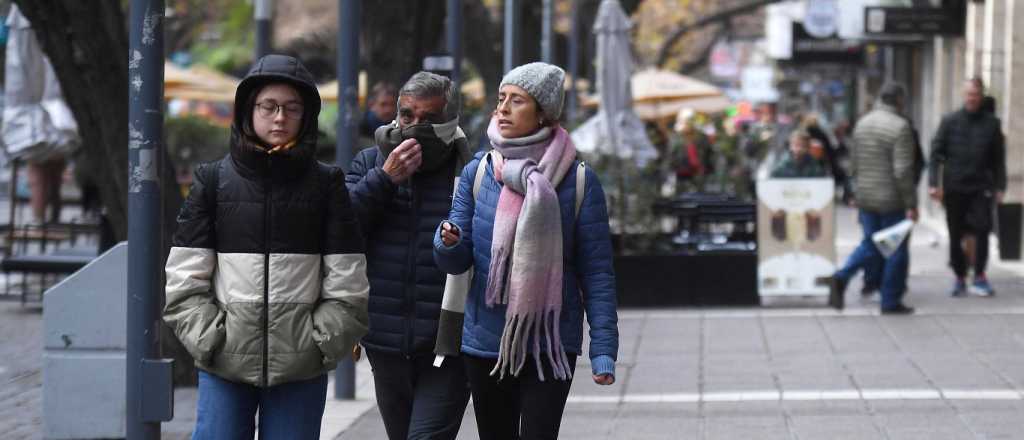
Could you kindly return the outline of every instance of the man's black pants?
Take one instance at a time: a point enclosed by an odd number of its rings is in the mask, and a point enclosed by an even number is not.
[[[967,277],[968,263],[961,245],[962,238],[968,234],[973,235],[976,239],[976,249],[974,271],[975,276],[984,275],[987,264],[989,247],[989,237],[992,227],[993,198],[991,193],[986,191],[966,192],[947,191],[943,195],[949,238],[950,265],[958,278]]]
[[[469,398],[469,390],[463,362],[456,358],[447,358],[440,367],[433,367],[433,356],[407,358],[398,354],[366,350],[373,371],[377,401],[389,440],[424,439],[435,440],[456,439]]]

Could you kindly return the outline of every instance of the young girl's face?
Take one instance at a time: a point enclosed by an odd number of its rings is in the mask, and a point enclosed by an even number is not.
[[[253,128],[257,137],[271,147],[287,144],[296,138],[301,128],[304,113],[303,102],[299,94],[295,88],[286,84],[276,83],[265,86],[259,93],[256,98],[252,116]]]

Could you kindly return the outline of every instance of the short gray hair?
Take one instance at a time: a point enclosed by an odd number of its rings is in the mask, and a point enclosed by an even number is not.
[[[885,83],[882,88],[879,95],[879,101],[886,105],[895,106],[902,106],[905,102],[906,94],[906,90],[900,83]]]
[[[399,90],[399,98],[403,96],[410,96],[418,98],[427,98],[439,96],[445,98],[445,106],[443,110],[445,120],[449,121],[458,116],[459,108],[459,99],[460,95],[449,78],[444,76],[424,71],[420,71],[412,76]]]

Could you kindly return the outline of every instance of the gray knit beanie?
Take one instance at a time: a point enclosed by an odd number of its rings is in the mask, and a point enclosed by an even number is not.
[[[516,67],[507,73],[502,80],[499,88],[507,84],[515,85],[522,88],[537,101],[545,117],[551,120],[556,120],[560,118],[563,104],[565,71],[559,67],[551,64],[540,62],[535,62]]]

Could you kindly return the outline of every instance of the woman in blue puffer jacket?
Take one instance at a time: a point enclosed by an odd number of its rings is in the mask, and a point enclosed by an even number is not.
[[[577,358],[581,354],[584,311],[590,326],[590,362],[595,383],[612,385],[618,341],[615,283],[605,195],[596,175],[580,165],[568,133],[557,123],[562,109],[564,70],[546,63],[532,63],[515,68],[503,78],[488,133],[494,152],[478,155],[463,170],[449,219],[441,224],[435,237],[435,260],[440,269],[452,275],[475,270],[466,300],[461,349],[470,385],[481,439],[556,438]],[[473,193],[478,170],[485,173],[478,183],[478,194]],[[577,182],[584,183],[578,202]],[[585,172],[585,179],[577,179],[576,172]]]

